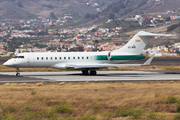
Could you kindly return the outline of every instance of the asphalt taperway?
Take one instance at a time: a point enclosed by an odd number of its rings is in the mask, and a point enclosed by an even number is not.
[[[30,82],[35,83],[33,82],[38,82],[47,81],[48,83],[48,80],[39,78],[31,78],[23,76],[16,77],[15,75],[10,75],[0,74],[0,83],[8,83],[6,82],[15,83],[19,83]]]
[[[163,81],[180,80],[180,71],[97,71],[97,75],[94,76],[90,75],[83,75],[82,76],[81,71],[71,71],[69,72],[21,72],[21,76],[20,77],[16,77],[15,74],[15,72],[0,72],[0,83],[11,82],[17,83],[20,82],[42,82],[40,81],[48,82],[52,81],[61,82],[63,81],[68,82],[75,82],[94,81],[103,81],[107,82],[116,81],[124,81],[128,82],[133,81]]]

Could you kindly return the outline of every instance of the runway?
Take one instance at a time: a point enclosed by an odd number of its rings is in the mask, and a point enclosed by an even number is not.
[[[71,71],[69,72],[21,72],[21,76],[20,77],[16,77],[15,74],[15,72],[0,72],[0,83],[12,82],[14,83],[27,82],[25,83],[34,82],[42,82],[40,81],[48,82],[52,81],[61,82],[65,81],[66,82],[80,82],[91,81],[89,82],[100,81],[110,82],[115,81],[113,82],[120,81],[124,81],[128,82],[133,81],[163,81],[180,80],[180,71],[97,71],[97,75],[94,76],[90,75],[82,75],[80,71]]]

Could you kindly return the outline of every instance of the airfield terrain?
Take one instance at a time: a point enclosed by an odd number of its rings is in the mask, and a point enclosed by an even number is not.
[[[0,59],[0,98],[0,119],[23,120],[32,120],[34,119],[39,120],[43,119],[62,120],[110,120],[143,119],[162,119],[167,120],[171,119],[178,120],[180,117],[180,77],[180,68],[179,57],[175,58],[155,58],[150,66],[117,68],[103,71],[97,71],[97,76],[85,75],[81,75],[81,71],[64,71],[49,69],[21,69],[21,77],[15,77],[15,70],[12,68],[7,68],[1,64],[8,59]],[[137,63],[144,63],[145,60],[131,62],[132,64]]]
[[[53,81],[49,84],[45,83],[28,84],[24,83],[19,84],[13,83],[7,83],[3,85],[0,85],[0,117],[4,119],[5,118],[16,120],[22,119],[23,120],[29,120],[34,119],[39,120],[43,119],[62,120],[110,120],[143,119],[157,119],[162,120],[179,119],[180,104],[179,100],[180,96],[180,82],[178,81],[161,82],[157,81],[153,82],[149,81],[139,82],[87,82],[73,82],[67,83],[63,82],[59,83]]]

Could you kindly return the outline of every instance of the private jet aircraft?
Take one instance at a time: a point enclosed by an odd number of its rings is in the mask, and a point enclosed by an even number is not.
[[[142,55],[141,56],[142,51],[146,45],[150,38],[154,37],[155,36],[173,36],[171,35],[161,34],[147,33],[149,32],[140,31],[124,46],[120,49],[115,50],[111,51],[93,52],[47,52],[41,53],[43,52],[35,53],[21,53],[7,61],[2,65],[6,66],[16,68],[17,72],[16,71],[16,76],[20,76],[19,69],[20,68],[50,68],[66,70],[82,70],[82,75],[86,75],[90,72],[91,75],[96,75],[96,70],[111,67],[132,66],[134,66],[149,65],[153,58],[153,56],[149,59],[143,64],[123,64],[123,63],[134,60],[144,59],[146,57]]]

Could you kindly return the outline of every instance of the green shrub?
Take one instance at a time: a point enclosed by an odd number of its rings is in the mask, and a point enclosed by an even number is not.
[[[26,104],[24,108],[24,110],[28,110],[26,111],[30,110],[30,104]]]
[[[160,104],[161,103],[162,104],[166,103],[166,99],[165,98],[161,98],[156,100],[155,99],[155,104]]]
[[[131,116],[135,119],[139,119],[142,115],[142,110],[141,109],[129,108],[118,108],[115,112],[115,116],[113,117],[124,117]]]
[[[100,109],[102,107],[100,105],[96,104],[92,106],[94,110],[95,109]]]
[[[95,115],[88,114],[84,115],[78,119],[77,118],[77,120],[81,119],[79,120],[96,120],[97,119],[96,115]]]
[[[111,117],[112,115],[112,114],[108,112],[103,112],[105,113],[100,113],[105,117]]]
[[[11,114],[6,114],[3,118],[3,120],[16,120],[15,116]]]
[[[1,112],[0,114],[0,120],[4,119],[3,118],[3,114]]]
[[[156,119],[156,113],[154,112],[150,113],[146,116],[148,119]]]
[[[174,120],[180,120],[180,113],[178,113],[174,116]]]
[[[71,113],[72,111],[72,109],[70,105],[69,104],[65,104],[63,105],[57,105],[53,107],[55,108],[52,108],[56,111],[54,112],[61,113]]]
[[[167,105],[169,103],[176,103],[177,102],[177,98],[174,96],[168,96],[166,100]]]
[[[115,113],[115,117],[125,117],[129,115],[129,112],[127,108],[120,108],[116,110]]]
[[[37,117],[35,113],[35,112],[30,111],[24,114],[26,115],[23,117],[23,120],[30,120],[37,119]]]
[[[50,109],[52,110],[50,110],[47,112],[46,117],[49,119],[56,120],[57,118],[57,116],[54,110]]]
[[[36,91],[32,91],[31,94],[31,95],[35,95],[37,92]]]
[[[24,114],[23,120],[44,120],[46,118],[47,112],[43,110],[42,111],[38,111],[34,112],[33,111],[29,111],[25,113]]]
[[[2,107],[3,112],[10,112],[11,113],[16,111],[16,107],[11,105],[7,105],[4,107]]]
[[[177,98],[174,96],[169,96],[165,98],[162,98],[155,100],[155,104],[161,104],[159,103],[165,104],[166,103],[167,104],[172,103],[176,103],[177,102]]]
[[[166,116],[164,114],[160,113],[157,113],[153,112],[148,114],[147,115],[146,117],[151,120],[161,120],[165,119]]]
[[[176,107],[177,112],[180,112],[180,101],[178,101]]]
[[[44,96],[39,96],[37,99],[40,101],[41,101],[46,97]]]

